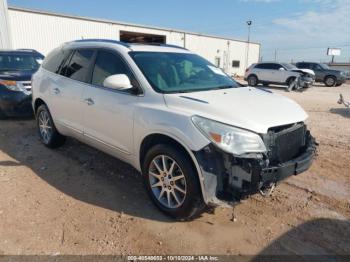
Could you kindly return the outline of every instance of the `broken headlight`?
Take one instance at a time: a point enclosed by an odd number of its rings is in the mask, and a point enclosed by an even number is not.
[[[220,148],[226,152],[231,153],[235,155],[242,155],[248,153],[261,153],[266,152],[266,148],[261,138],[258,134],[238,128],[217,122],[216,121],[197,116],[193,116],[192,121],[197,128],[212,142]]]

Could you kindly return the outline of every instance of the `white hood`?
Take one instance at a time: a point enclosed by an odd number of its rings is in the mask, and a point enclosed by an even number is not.
[[[301,71],[305,73],[310,74],[310,75],[315,76],[315,72],[313,70],[309,69],[294,69],[291,71],[297,71],[295,72],[300,71]]]
[[[253,131],[257,133],[267,133],[268,128],[299,122],[305,121],[308,116],[304,110],[294,101],[281,95],[275,94],[261,89],[248,87],[236,88],[199,92],[174,94],[164,94],[166,105],[174,110],[183,111],[191,115],[196,115],[204,117],[234,126]]]

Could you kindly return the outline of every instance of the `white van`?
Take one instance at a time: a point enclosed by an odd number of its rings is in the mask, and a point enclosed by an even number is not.
[[[32,78],[33,104],[41,141],[48,147],[53,148],[63,145],[66,136],[70,136],[112,155],[130,164],[142,173],[146,188],[155,204],[165,213],[178,219],[191,219],[201,213],[207,205],[223,205],[234,202],[272,186],[286,177],[298,174],[310,168],[315,152],[315,143],[304,122],[308,116],[299,105],[289,99],[265,90],[241,86],[205,59],[183,48],[165,45],[127,44],[115,41],[98,39],[69,42],[52,51],[44,60],[42,66]]]

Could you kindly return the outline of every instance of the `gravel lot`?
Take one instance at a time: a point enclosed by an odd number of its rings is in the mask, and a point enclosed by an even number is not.
[[[344,106],[336,104],[340,91],[350,101],[350,84],[341,87],[329,88],[317,86],[302,93],[289,93],[277,88],[269,88],[274,92],[281,93],[297,101],[310,115],[308,124],[320,145],[317,159],[309,171],[299,176],[290,178],[279,186],[270,198],[264,198],[259,195],[254,196],[238,205],[235,209],[217,209],[192,222],[175,222],[161,214],[152,204],[145,193],[141,180],[136,171],[127,165],[107,155],[69,138],[64,147],[54,151],[40,145],[33,120],[0,120],[0,254],[146,254],[150,255],[163,254],[350,254],[350,112]]]

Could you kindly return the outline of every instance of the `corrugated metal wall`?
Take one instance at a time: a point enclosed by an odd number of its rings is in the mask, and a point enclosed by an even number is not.
[[[7,1],[5,0],[0,0],[0,48],[6,49],[10,49],[12,46],[11,41],[10,26],[8,20],[8,14]]]
[[[230,74],[244,75],[246,57],[247,43],[243,42],[226,39],[168,30],[158,29],[125,24],[120,24],[112,22],[92,20],[76,17],[60,16],[60,15],[10,8],[9,11],[9,17],[12,36],[13,48],[28,48],[35,49],[45,54],[57,46],[65,42],[80,39],[95,38],[112,39],[119,40],[119,31],[126,31],[152,34],[165,35],[167,43],[185,47],[193,52],[197,53],[214,63],[216,58],[220,58],[220,67]],[[250,44],[249,60],[248,64],[255,63],[259,60],[260,45],[256,44]],[[240,68],[232,68],[232,60],[236,60],[240,61]]]

